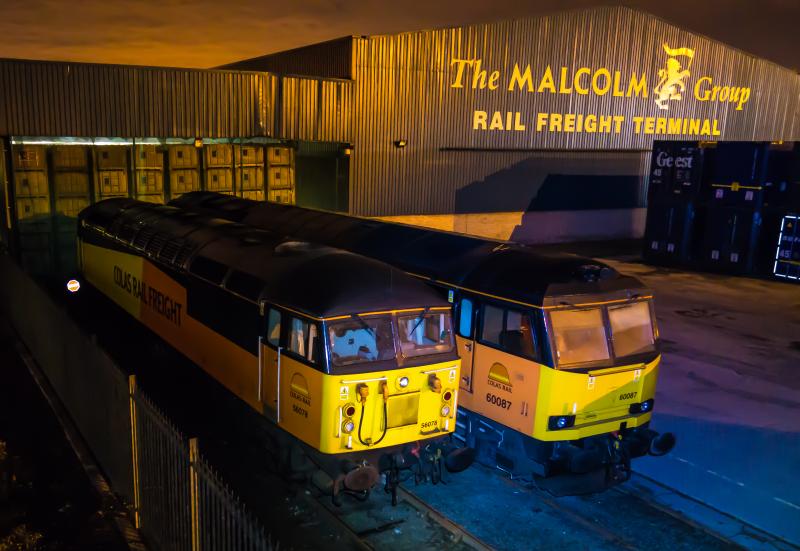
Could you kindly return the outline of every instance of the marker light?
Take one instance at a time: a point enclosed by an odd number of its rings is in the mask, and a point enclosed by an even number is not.
[[[344,433],[350,433],[354,430],[355,426],[353,421],[351,420],[347,420],[342,424],[342,429]]]
[[[548,423],[548,430],[558,430],[568,428],[574,426],[575,420],[575,415],[564,415],[562,416],[550,416]]]
[[[441,415],[442,417],[446,417],[449,416],[451,410],[450,409],[449,405],[444,405],[441,409]]]
[[[76,293],[80,289],[80,285],[79,281],[75,279],[72,279],[68,281],[66,286],[68,291],[72,293]]]
[[[635,414],[640,413],[646,413],[652,411],[654,403],[654,399],[652,398],[641,403],[631,404],[629,408],[629,413]]]
[[[408,377],[404,376],[398,379],[398,386],[401,388],[405,388],[409,385],[409,381]]]

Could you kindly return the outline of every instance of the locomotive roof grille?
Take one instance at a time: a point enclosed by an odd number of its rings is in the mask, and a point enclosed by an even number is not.
[[[116,245],[140,251],[168,270],[192,274],[252,302],[262,300],[299,311],[317,319],[365,312],[443,306],[450,306],[439,294],[422,282],[382,262],[335,248],[282,238],[279,234],[203,215],[189,216],[176,207],[157,206],[128,199],[109,199],[90,206],[81,212],[79,230],[82,240],[108,247],[104,239],[110,232],[105,228],[118,227],[120,237],[125,228],[139,228],[132,243],[122,241]]]

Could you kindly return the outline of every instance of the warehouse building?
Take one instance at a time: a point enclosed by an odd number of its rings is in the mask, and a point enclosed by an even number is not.
[[[537,242],[643,235],[647,178],[653,139],[794,141],[800,138],[800,77],[795,72],[679,28],[649,14],[623,7],[610,7],[558,13],[550,16],[382,36],[350,37],[231,64],[226,67],[345,79],[352,82],[352,144],[349,209],[355,214],[386,217],[457,231]]]
[[[161,202],[191,189],[208,189],[482,235],[538,242],[642,236],[651,147],[655,139],[788,142],[800,139],[800,76],[792,71],[627,7],[606,7],[503,22],[379,36],[353,36],[233,63],[213,71],[0,60],[0,134],[4,141],[6,228],[19,227],[21,251],[59,250],[58,241],[71,239],[68,227],[81,206],[104,197],[123,195]]]

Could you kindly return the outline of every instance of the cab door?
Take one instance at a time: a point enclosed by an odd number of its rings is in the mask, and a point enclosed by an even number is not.
[[[260,399],[264,407],[264,414],[277,422],[278,388],[280,378],[281,344],[281,313],[273,308],[268,308],[266,316],[266,322],[265,335],[261,338],[260,369]]]
[[[480,322],[475,331],[475,343],[473,353],[473,390],[475,397],[470,408],[486,417],[526,434],[532,434],[539,381],[539,364],[535,361],[538,356],[534,339],[534,326],[530,313],[512,308],[505,308],[499,305],[483,304],[480,309]]]
[[[462,360],[461,371],[460,389],[471,394],[473,391],[473,357],[475,344],[474,337],[474,330],[476,315],[474,301],[468,297],[462,297],[458,302],[457,309],[458,319],[457,321],[458,325],[456,337],[457,351]]]

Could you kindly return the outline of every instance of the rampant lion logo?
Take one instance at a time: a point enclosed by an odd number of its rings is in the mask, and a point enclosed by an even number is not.
[[[660,110],[668,110],[669,106],[668,102],[672,100],[680,100],[685,89],[685,81],[690,75],[689,71],[695,54],[694,50],[689,48],[683,48],[671,49],[666,42],[662,46],[669,57],[666,62],[665,68],[659,70],[658,75],[660,79],[653,91],[655,95],[655,101]],[[683,69],[679,56],[688,57],[687,69]]]

